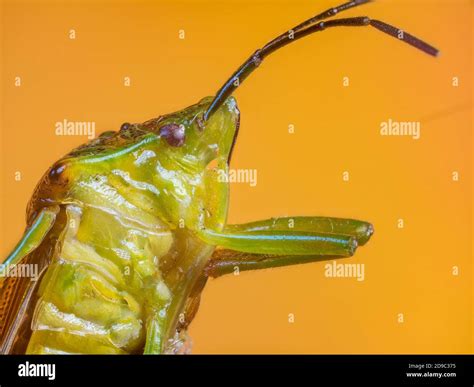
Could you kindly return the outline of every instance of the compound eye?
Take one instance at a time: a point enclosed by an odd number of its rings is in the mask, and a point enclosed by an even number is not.
[[[122,124],[120,128],[120,131],[126,131],[130,129],[131,128],[131,124],[127,122],[126,122]]]
[[[159,135],[167,141],[170,146],[176,147],[180,147],[184,144],[185,140],[185,129],[184,125],[180,125],[172,123],[163,126],[159,130]]]

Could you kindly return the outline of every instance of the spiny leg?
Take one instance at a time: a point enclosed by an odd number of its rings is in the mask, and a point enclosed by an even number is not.
[[[207,265],[205,271],[205,275],[215,277],[230,273],[238,267],[239,271],[253,270],[313,262],[351,256],[357,247],[366,243],[373,233],[373,228],[370,223],[349,219],[318,217],[287,217],[283,218],[275,218],[238,225],[228,225],[223,232],[218,233],[204,230],[201,237],[207,242],[220,246],[214,253]]]
[[[340,12],[353,7],[367,3],[368,1],[362,0],[348,2],[338,7],[332,8],[300,24],[294,28],[274,39],[250,56],[224,84],[219,90],[204,115],[204,120],[208,120],[209,118],[219,107],[261,63],[265,57],[277,50],[290,43],[315,32],[322,31],[329,27],[342,26],[371,26],[416,48],[430,55],[434,56],[438,56],[438,50],[427,43],[406,32],[379,20],[373,20],[368,17],[358,17],[323,21],[319,21],[332,16]]]

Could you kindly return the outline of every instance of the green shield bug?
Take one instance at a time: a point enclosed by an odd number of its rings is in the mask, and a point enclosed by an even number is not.
[[[239,111],[232,93],[261,63],[267,56],[286,45],[310,34],[334,27],[355,27],[370,26],[435,57],[439,53],[435,48],[415,37],[383,22],[365,17],[331,18],[346,10],[367,3],[369,0],[354,0],[320,13],[274,39],[251,55],[224,84],[215,95],[183,110],[141,123],[124,123],[118,132],[106,132],[63,157],[50,168],[36,187],[27,209],[27,229],[20,242],[4,263],[4,267],[35,266],[38,274],[37,282],[22,276],[8,275],[0,281],[0,347],[2,353],[175,353],[186,351],[186,329],[198,309],[200,296],[208,278],[231,273],[237,268],[241,271],[284,266],[352,256],[358,247],[367,243],[373,232],[372,224],[359,220],[319,217],[276,218],[236,225],[226,224],[230,185],[219,176],[227,174],[239,127]]]

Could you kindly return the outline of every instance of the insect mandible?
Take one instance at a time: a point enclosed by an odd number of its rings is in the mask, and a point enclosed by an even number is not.
[[[239,111],[232,93],[271,53],[305,36],[334,27],[372,27],[435,57],[438,53],[437,49],[409,34],[383,22],[365,17],[332,18],[341,12],[365,4],[370,0],[355,0],[325,11],[292,28],[253,53],[224,84],[215,95],[183,110],[141,123],[123,124],[119,131],[109,131],[74,150],[53,164],[38,183],[27,209],[27,228],[21,240],[4,263],[4,267],[38,267],[39,279],[34,281],[27,277],[8,275],[0,281],[0,347],[2,353],[172,353],[187,352],[186,329],[198,309],[200,296],[208,278],[234,272],[305,263],[350,256],[370,239],[374,229],[370,223],[358,220],[322,217],[275,218],[237,225],[226,224],[230,185],[219,178],[221,170],[227,173],[239,126]]]

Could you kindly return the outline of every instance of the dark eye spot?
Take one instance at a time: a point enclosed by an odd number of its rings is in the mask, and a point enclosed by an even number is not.
[[[185,130],[184,126],[172,123],[164,126],[160,128],[159,133],[160,137],[164,138],[168,143],[170,145],[175,147],[179,147],[183,145],[185,141]]]
[[[126,122],[127,123],[123,123],[120,128],[121,131],[125,131],[129,129],[131,125],[130,123]]]
[[[52,167],[51,168],[49,172],[49,178],[54,181],[55,181],[59,180],[62,174],[66,168],[66,165],[64,164],[58,163],[60,164],[56,164]]]

